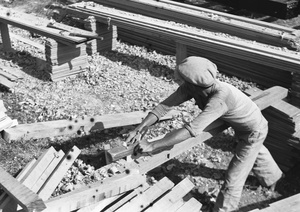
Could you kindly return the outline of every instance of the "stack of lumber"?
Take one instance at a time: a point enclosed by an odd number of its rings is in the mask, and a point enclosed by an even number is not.
[[[299,1],[297,0],[231,0],[233,1],[229,1],[231,6],[232,5],[236,8],[242,9],[246,9],[252,11],[261,13],[279,18],[284,19],[289,19],[295,17],[299,14]]]
[[[102,5],[118,9],[143,15],[177,22],[182,23],[199,28],[216,32],[221,32],[237,36],[246,39],[277,46],[291,48],[291,41],[297,37],[293,33],[295,29],[261,21],[230,14],[190,5],[170,0],[162,0],[158,1],[152,0],[97,0],[93,1]]]
[[[45,46],[46,67],[46,71],[50,74],[51,80],[56,81],[75,75],[84,71],[88,65],[86,47],[86,43],[79,44],[75,45],[68,45],[58,42],[53,39],[48,38],[46,41]]]
[[[271,105],[271,106],[262,111],[264,116],[268,120],[269,124],[269,132],[266,140],[265,145],[270,151],[276,161],[285,172],[295,165],[300,161],[300,109],[297,107],[289,103],[287,100],[283,99],[284,100],[279,100]],[[244,91],[249,95],[254,95],[259,94],[262,90],[255,88]]]
[[[17,121],[16,120],[12,120],[9,116],[7,116],[6,112],[7,110],[4,105],[2,100],[0,100],[0,132],[4,130],[13,126],[17,125]]]
[[[103,23],[107,23],[108,18],[111,24],[118,27],[118,35],[126,30],[126,37],[131,43],[140,44],[154,48],[158,47],[161,50],[170,54],[174,54],[174,49],[176,54],[184,56],[186,51],[186,56],[191,55],[197,55],[206,57],[216,63],[220,71],[242,77],[254,81],[257,77],[263,85],[268,87],[278,85],[288,87],[291,83],[291,73],[299,69],[299,62],[297,53],[291,50],[284,50],[281,48],[267,45],[253,41],[241,39],[225,35],[221,33],[215,33],[192,27],[180,27],[180,25],[165,21],[119,10],[95,4],[92,6],[85,6],[79,3],[71,5],[66,9],[68,13],[78,17],[82,17],[94,16],[96,20]],[[183,45],[182,49],[177,47]]]
[[[88,42],[95,39],[104,39],[97,34],[86,30],[85,30],[59,23],[56,23],[50,20],[7,8],[0,7],[0,26],[4,52],[5,51],[12,51],[9,29],[8,25],[20,28],[39,35],[45,36],[47,40],[45,43],[46,73],[54,81],[66,78],[67,77],[75,75],[85,70],[88,65],[87,58],[86,47]]]
[[[96,21],[94,17],[91,16],[84,20],[83,19],[85,29],[94,33],[97,33],[98,35],[103,37],[103,40],[94,40],[96,39],[87,42],[87,52],[90,56],[91,55],[97,52],[104,51],[108,51],[114,49],[116,45],[117,37],[117,30],[116,26],[104,24]]]

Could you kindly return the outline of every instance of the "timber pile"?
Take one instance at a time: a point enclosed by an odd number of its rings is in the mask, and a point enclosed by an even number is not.
[[[95,0],[94,2],[110,7],[151,17],[182,23],[199,28],[215,32],[221,32],[237,36],[242,38],[280,47],[293,48],[292,43],[291,43],[297,36],[293,34],[295,29],[274,24],[229,14],[187,4],[180,3],[170,0],[159,0],[161,1],[147,0]]]
[[[146,176],[139,173],[138,170],[128,169],[121,173],[119,172],[109,177],[87,185],[83,185],[79,188],[68,192],[58,196],[53,196],[53,191],[66,175],[75,160],[80,155],[80,151],[75,145],[66,155],[61,150],[57,152],[52,146],[46,150],[38,159],[34,159],[26,165],[19,175],[15,178],[11,176],[1,168],[0,186],[4,191],[0,197],[0,208],[4,211],[19,211],[21,207],[25,211],[49,211],[53,212],[64,211],[64,212],[75,211],[81,212],[88,211],[142,211],[161,211],[165,210],[172,211],[200,211],[201,203],[188,194],[194,188],[194,184],[187,178],[175,185],[172,181],[165,177],[158,181],[150,183],[146,181]]]
[[[91,55],[97,52],[103,51],[110,50],[114,49],[116,47],[117,35],[117,30],[116,26],[101,23],[96,21],[94,17],[90,16],[92,17],[88,17],[84,20],[83,21],[85,29],[92,32],[97,34],[102,37],[103,37],[103,40],[99,40],[95,39],[87,42],[87,52],[90,56]]]
[[[180,25],[157,19],[102,6],[97,4],[85,5],[80,3],[71,5],[66,9],[67,13],[74,16],[84,18],[90,16],[94,16],[97,21],[104,23],[109,19],[111,24],[118,27],[118,36],[124,41],[144,46],[161,51],[168,54],[176,54],[179,61],[184,57],[190,55],[197,55],[206,57],[215,62],[218,66],[220,71],[257,82],[267,87],[278,85],[286,87],[290,87],[292,77],[291,73],[299,69],[299,55],[294,51],[253,41],[241,39],[229,35],[207,31],[193,27],[180,27]]]
[[[50,20],[14,10],[8,8],[0,7],[0,25],[3,48],[4,51],[12,51],[11,43],[8,25],[11,25],[46,37],[46,40],[44,48],[46,61],[45,67],[46,74],[48,74],[53,81],[63,79],[69,76],[72,76],[83,71],[88,66],[86,49],[88,41],[96,39],[104,39],[97,34],[86,30],[85,30],[58,23],[54,23]],[[16,39],[16,36],[12,37]]]
[[[17,120],[13,120],[8,116],[7,116],[6,112],[7,110],[4,105],[2,100],[0,100],[0,132],[6,129],[14,126],[17,125]]]
[[[86,47],[86,44],[84,43],[70,46],[59,42],[53,39],[47,39],[45,45],[46,68],[45,69],[49,74],[52,80],[55,81],[63,79],[70,76],[75,75],[84,71],[88,67]]]
[[[299,155],[300,147],[300,109],[297,107],[290,104],[284,99],[282,99],[273,104],[269,107],[262,111],[264,116],[268,120],[269,124],[269,132],[267,138],[265,142],[265,146],[269,149],[277,163],[278,163],[282,170],[286,171],[295,166],[300,160],[300,153]],[[246,91],[245,90],[246,94],[253,96],[259,94],[262,90],[255,88],[253,88]]]

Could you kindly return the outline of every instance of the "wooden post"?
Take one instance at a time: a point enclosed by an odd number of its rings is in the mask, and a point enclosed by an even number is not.
[[[3,46],[4,51],[12,51],[11,42],[9,34],[8,25],[3,23],[0,23],[0,27],[2,40]]]
[[[93,40],[87,42],[87,53],[90,55],[100,51],[105,51],[114,49],[116,45],[117,31],[117,27],[113,25],[110,25],[109,20],[106,24],[96,21],[95,17],[91,16],[84,20],[85,28],[85,29],[93,32],[98,34],[99,36],[103,37],[103,40],[97,40],[93,39]]]
[[[187,46],[178,42],[176,42],[176,64],[178,64],[184,59],[187,57]]]

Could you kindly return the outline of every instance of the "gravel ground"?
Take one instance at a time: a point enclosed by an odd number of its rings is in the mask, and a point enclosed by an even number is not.
[[[7,114],[13,119],[17,119],[20,124],[79,117],[83,115],[93,116],[97,115],[112,114],[151,109],[178,87],[174,80],[173,73],[176,58],[172,55],[163,55],[140,46],[129,45],[121,41],[117,41],[117,47],[113,51],[101,52],[88,57],[89,65],[86,71],[77,76],[57,82],[50,82],[42,71],[37,70],[36,58],[44,58],[43,52],[24,43],[14,40],[13,47],[17,52],[8,54],[0,50],[0,65],[13,67],[24,74],[24,79],[19,81],[14,89],[10,91],[1,86],[0,94],[7,109]],[[58,195],[108,175],[110,167],[103,168],[103,161],[99,158],[99,154],[106,144],[113,146],[118,145],[124,140],[125,136],[134,126],[94,132],[90,136],[80,135],[40,139],[28,141],[18,141],[9,144],[3,141],[0,142],[0,165],[12,174],[16,173],[28,162],[34,157],[38,157],[46,148],[53,146],[66,152],[75,144],[83,151],[53,195]],[[149,172],[149,177],[157,179],[167,175],[173,182],[178,182],[185,177],[189,177],[195,184],[195,188],[192,193],[204,206],[203,210],[209,208],[212,204],[223,180],[224,173],[231,158],[235,143],[234,133],[229,129],[220,135],[184,153],[163,165]],[[251,208],[260,207],[271,201],[294,194],[300,191],[296,176],[288,175],[290,180],[280,186],[285,189],[275,193],[271,193],[266,189],[259,186],[253,178],[249,178],[244,189],[239,211],[246,211]],[[153,127],[147,136],[151,138],[168,132],[181,126],[184,120],[192,119],[198,112],[193,101],[190,101],[177,108],[182,114],[172,120],[162,122]],[[220,73],[218,79],[231,83],[241,90],[260,85]],[[17,29],[11,29],[14,33],[43,44],[44,40],[42,37],[33,37],[27,32]]]

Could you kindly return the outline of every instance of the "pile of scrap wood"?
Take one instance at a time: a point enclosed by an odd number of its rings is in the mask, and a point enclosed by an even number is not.
[[[8,88],[8,89],[12,89],[17,81],[23,78],[22,74],[21,74],[15,69],[11,67],[4,66],[0,66],[0,84]]]
[[[6,113],[7,110],[4,105],[3,100],[0,100],[0,132],[6,129],[17,125],[17,120],[12,120]]]

